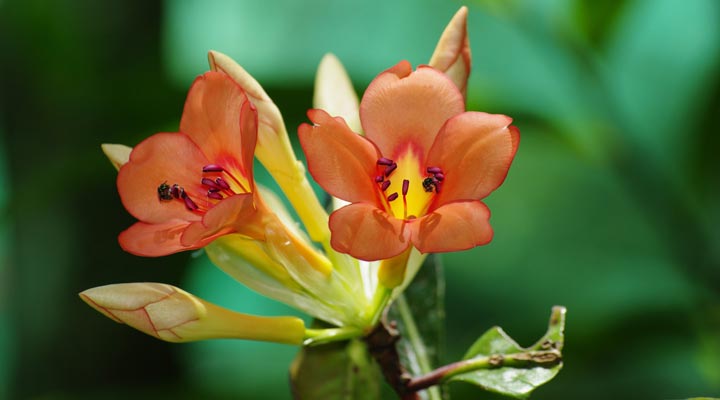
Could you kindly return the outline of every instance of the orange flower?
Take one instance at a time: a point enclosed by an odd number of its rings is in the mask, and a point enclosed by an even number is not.
[[[360,118],[365,137],[355,134],[341,118],[334,118],[321,110],[309,110],[308,115],[314,125],[304,124],[299,128],[300,142],[307,156],[310,173],[321,186],[332,195],[351,203],[330,215],[331,244],[336,250],[367,261],[391,258],[413,246],[423,253],[457,251],[488,243],[492,237],[488,209],[481,201],[504,181],[519,142],[519,130],[511,125],[512,119],[507,116],[465,111],[463,94],[447,75],[431,67],[424,66],[414,71],[406,60],[380,74],[370,85],[360,103]]]
[[[127,252],[144,256],[159,256],[205,246],[220,235],[237,232],[253,237],[262,237],[262,233],[253,222],[260,217],[254,201],[254,184],[252,175],[253,155],[257,138],[257,112],[240,86],[223,73],[208,72],[195,80],[188,94],[178,133],[158,133],[143,141],[133,149],[128,161],[120,168],[117,181],[120,197],[126,209],[140,221],[121,233],[118,241]]]

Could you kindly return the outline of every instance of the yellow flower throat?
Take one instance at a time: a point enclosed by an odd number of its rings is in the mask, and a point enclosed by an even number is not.
[[[435,193],[440,193],[444,176],[441,169],[437,167],[430,167],[426,168],[421,164],[420,158],[410,149],[398,157],[396,161],[386,158],[380,158],[377,163],[378,167],[378,174],[374,179],[381,193],[385,210],[396,218],[406,220],[411,220],[425,215]]]

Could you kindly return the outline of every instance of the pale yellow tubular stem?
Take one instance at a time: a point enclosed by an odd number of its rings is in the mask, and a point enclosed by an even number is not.
[[[392,258],[381,261],[378,272],[378,277],[380,285],[389,289],[393,289],[403,283],[408,260],[413,247],[409,247],[404,252]]]
[[[378,276],[379,284],[371,304],[366,314],[366,319],[370,328],[377,324],[389,302],[391,301],[393,290],[403,282],[407,265],[412,248],[410,247],[402,253],[392,258],[381,261],[378,271]]]
[[[315,194],[305,172],[305,169],[300,162],[295,159],[294,153],[286,157],[292,157],[294,166],[281,169],[276,168],[277,161],[267,163],[263,161],[264,156],[258,153],[256,155],[276,181],[285,195],[288,199],[300,218],[306,229],[311,239],[316,242],[323,244],[329,243],[330,233],[328,226],[328,215]]]
[[[337,341],[341,341],[359,337],[363,335],[363,331],[355,327],[345,326],[347,327],[322,329],[306,329],[303,345],[310,346],[315,345]]]
[[[319,272],[328,277],[333,271],[333,265],[329,259],[323,254],[311,246],[311,245],[291,231],[287,229],[285,229],[287,235],[291,243],[301,256],[308,261],[311,266]]]

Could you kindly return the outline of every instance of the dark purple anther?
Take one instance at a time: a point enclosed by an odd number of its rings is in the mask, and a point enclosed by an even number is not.
[[[198,207],[191,198],[186,195],[185,196],[183,199],[187,209],[191,211],[194,211],[198,209]]]
[[[402,188],[402,192],[403,196],[406,196],[408,192],[409,188],[409,180],[405,179],[403,181]]]
[[[390,186],[391,182],[388,180],[386,181],[384,181],[381,186],[381,190],[384,191]]]
[[[394,161],[390,159],[383,157],[381,157],[377,162],[378,165],[390,166],[390,165],[394,164]]]
[[[382,182],[383,182],[384,178],[382,175],[379,175],[374,178],[375,182],[379,183]]]
[[[427,170],[428,173],[435,174],[442,173],[442,169],[438,167],[428,167]]]
[[[441,181],[444,180],[445,177],[443,173],[436,173],[434,176],[437,181]]]
[[[211,188],[220,188],[219,185],[215,184],[217,183],[211,179],[207,178],[202,178],[201,182],[202,184]]]
[[[223,179],[219,177],[215,180],[216,185],[225,190],[229,190],[230,188],[229,184]]]
[[[397,192],[395,192],[393,193],[387,197],[387,199],[390,203],[391,202],[397,199],[399,196]]]
[[[178,199],[180,196],[180,188],[178,184],[173,184],[170,190],[171,195],[176,199]]]
[[[385,168],[384,174],[387,178],[397,167],[397,164],[393,162],[393,163]]]
[[[438,182],[435,182],[435,190],[438,195],[441,191],[442,185],[443,183],[440,181],[436,181]]]
[[[210,164],[203,167],[203,172],[221,172],[225,170],[220,166],[215,164]]]
[[[211,191],[208,191],[207,197],[214,199],[221,200],[223,199],[223,197],[220,193]]]

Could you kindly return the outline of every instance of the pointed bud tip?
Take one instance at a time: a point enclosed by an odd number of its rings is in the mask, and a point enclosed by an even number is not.
[[[132,151],[132,147],[127,146],[120,144],[102,144],[101,148],[103,152],[117,170],[129,161],[130,155]]]

